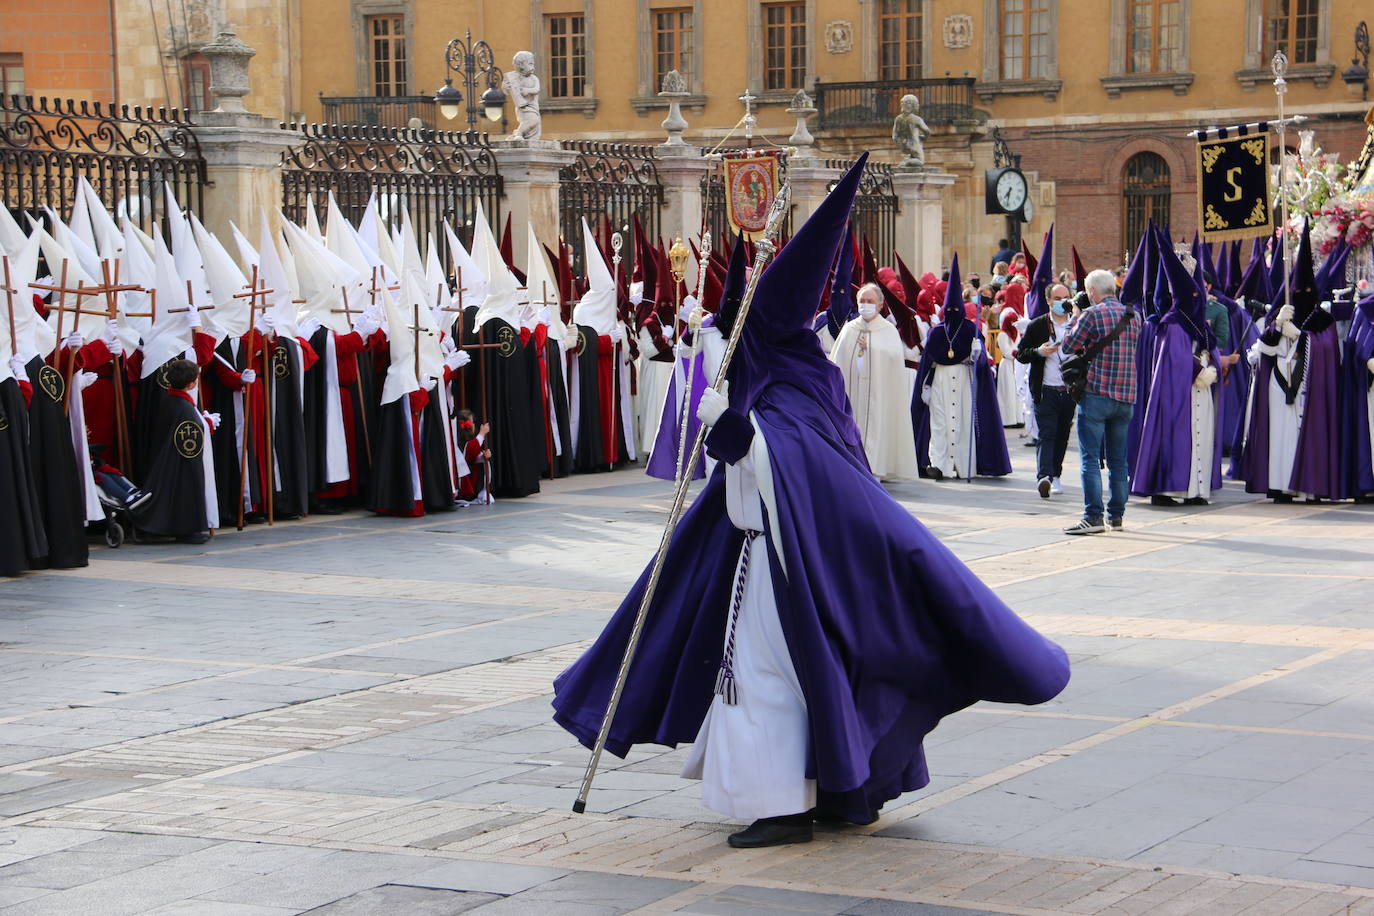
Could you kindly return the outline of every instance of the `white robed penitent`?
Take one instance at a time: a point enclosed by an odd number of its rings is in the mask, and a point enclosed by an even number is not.
[[[881,316],[868,321],[860,316],[844,324],[829,356],[841,370],[856,422],[860,430],[871,470],[879,479],[916,479],[918,472],[910,409],[912,385],[905,370],[905,361],[919,359],[919,352],[906,348],[897,329]]]

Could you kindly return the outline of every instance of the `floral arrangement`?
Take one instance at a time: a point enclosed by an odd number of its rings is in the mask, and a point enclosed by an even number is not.
[[[1313,131],[1300,131],[1298,153],[1284,155],[1284,166],[1287,176],[1286,198],[1290,214],[1284,231],[1291,237],[1299,236],[1305,221],[1310,221],[1315,252],[1322,259],[1331,252],[1342,237],[1354,248],[1369,244],[1374,236],[1374,213],[1362,202],[1357,203],[1347,196],[1357,178],[1354,164],[1341,165],[1335,155],[1325,153],[1315,144]],[[1285,197],[1277,166],[1273,171],[1276,209]]]

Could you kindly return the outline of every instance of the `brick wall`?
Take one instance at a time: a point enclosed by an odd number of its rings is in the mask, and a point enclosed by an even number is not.
[[[64,0],[60,4],[47,0],[3,0],[0,4],[0,53],[22,53],[26,93],[35,96],[57,96],[74,99],[107,102],[115,96],[111,50],[110,6],[107,0]]]

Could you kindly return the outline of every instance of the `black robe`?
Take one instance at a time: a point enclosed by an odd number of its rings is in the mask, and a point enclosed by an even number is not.
[[[570,406],[564,371],[566,364],[566,357],[560,345],[551,338],[546,343],[546,356],[548,376],[549,399],[557,426],[558,441],[562,448],[562,455],[555,454],[550,472],[550,477],[562,477],[571,474],[573,467],[574,444],[571,439]]]
[[[578,472],[589,472],[606,470],[608,464],[602,431],[599,375],[598,335],[593,327],[578,324],[579,348],[575,355],[577,379],[577,400],[579,416],[577,439],[573,445],[574,461],[574,470]]]
[[[0,516],[0,576],[15,576],[30,568],[49,553],[28,443],[28,414],[19,382],[9,379],[0,384],[0,504],[7,508]]]
[[[341,384],[341,390],[348,390],[349,396],[345,409],[351,413],[351,417],[346,416],[354,431],[353,458],[352,468],[358,503],[366,505],[370,491],[379,426],[381,421],[379,400],[381,389],[374,366],[373,353],[365,348],[355,356],[356,380]]]
[[[36,563],[35,568],[74,568],[89,565],[89,550],[85,533],[86,509],[84,497],[85,491],[75,453],[69,420],[64,410],[65,384],[62,374],[35,356],[26,367],[33,387],[33,396],[28,413],[30,451],[34,481],[48,542],[48,555]]]
[[[311,495],[318,493],[327,487],[327,457],[326,424],[328,397],[328,369],[329,357],[328,338],[335,332],[322,326],[311,337],[309,342],[319,358],[311,368],[304,372],[303,416],[308,485],[308,490]]]
[[[238,418],[235,405],[236,396],[241,394],[218,384],[206,385],[211,411],[219,414],[222,421],[211,437],[221,524],[236,523],[239,510],[242,453],[239,442]],[[261,430],[253,424],[248,423],[248,490],[251,506],[263,505],[259,463],[254,459]],[[216,352],[240,372],[252,367],[260,375],[261,364],[250,367],[246,365],[247,343],[241,339],[235,355],[231,340],[226,339],[217,346]],[[246,397],[242,403],[245,417],[251,408]]]
[[[414,459],[409,428],[413,430],[410,396],[406,395],[380,407],[376,414],[377,422],[371,427],[373,456],[372,475],[365,499],[367,507],[375,512],[408,516],[416,514],[416,502],[423,497],[414,491],[411,464]]]
[[[541,472],[547,464],[543,400],[537,355],[531,338],[523,342],[519,329],[498,318],[489,319],[477,333],[472,333],[477,309],[473,307],[465,313],[463,347],[483,343],[487,348],[472,351],[472,360],[461,372],[469,409],[478,417],[478,427],[484,420],[492,426],[485,446],[492,451],[492,495],[499,498],[523,497],[539,492]],[[481,393],[484,370],[488,416],[481,416]]]
[[[171,408],[167,388],[166,371],[169,360],[155,371],[132,386],[136,392],[136,396],[130,431],[131,468],[120,468],[136,484],[141,485],[155,460],[157,451],[165,441]]]
[[[446,511],[455,508],[455,482],[452,471],[451,458],[446,438],[449,434],[446,429],[438,398],[444,395],[441,382],[428,393],[428,402],[420,417],[420,433],[419,468],[424,508],[427,512]]]
[[[305,515],[309,510],[310,478],[307,456],[305,423],[300,392],[303,365],[299,341],[293,338],[277,338],[272,360],[273,376],[271,380],[273,449],[275,453],[277,471],[273,508],[276,518],[291,518]]]
[[[152,495],[134,514],[135,523],[143,533],[176,537],[208,531],[203,450],[209,447],[197,407],[182,397],[168,394],[168,421],[164,439],[157,451],[142,487]]]

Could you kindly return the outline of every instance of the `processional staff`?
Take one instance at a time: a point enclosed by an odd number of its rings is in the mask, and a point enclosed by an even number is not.
[[[677,483],[667,522],[650,572],[602,723],[577,797],[571,809],[577,813],[585,812],[587,798],[619,704],[650,606],[662,572],[669,546],[682,514],[693,471],[702,454],[706,426],[702,424],[697,428],[689,458]],[[725,381],[730,364],[741,337],[757,286],[767,264],[777,250],[776,241],[789,206],[790,184],[785,182],[780,188],[770,209],[763,235],[755,244],[755,261],[724,353],[712,387],[719,390]]]
[[[263,340],[262,359],[265,393],[265,443],[267,456],[265,497],[268,525],[274,525],[274,456],[272,450],[272,403],[271,366],[268,358],[267,337],[261,334]],[[251,392],[253,383],[248,383],[244,388],[244,429],[240,452],[241,472],[237,526],[238,530],[244,530],[244,506],[248,493],[248,474],[247,451],[252,422]],[[259,298],[263,301],[262,311],[266,312],[266,297],[276,291],[259,286],[259,266],[253,265],[248,292],[235,294],[234,299],[247,298],[250,305],[248,341],[248,352],[245,356],[245,365],[252,367],[252,340]]]

